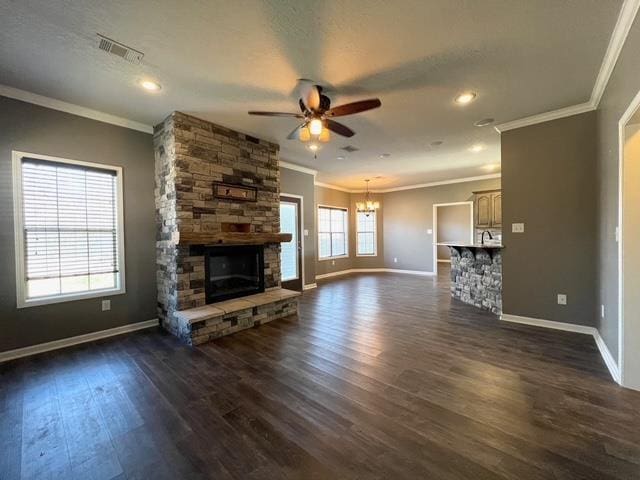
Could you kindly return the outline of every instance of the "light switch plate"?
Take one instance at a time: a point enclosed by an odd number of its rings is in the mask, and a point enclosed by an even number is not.
[[[605,305],[603,304],[601,304],[601,318],[604,319],[605,317]]]
[[[433,234],[433,230],[432,229],[428,229],[427,232],[430,236],[431,235]]]
[[[558,294],[557,297],[557,303],[560,305],[567,305],[567,295],[565,294]]]
[[[111,305],[110,300],[102,300],[102,304],[101,305],[102,311],[108,311],[111,309]]]
[[[525,224],[523,223],[513,223],[512,226],[512,233],[524,233],[525,229]]]
[[[303,231],[303,235],[306,237],[310,236],[309,235],[309,231],[308,229],[304,229]]]
[[[397,263],[398,261],[397,257],[394,257],[393,261],[395,262],[393,263]]]

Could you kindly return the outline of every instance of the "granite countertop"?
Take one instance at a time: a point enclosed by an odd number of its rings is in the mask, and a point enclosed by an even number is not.
[[[487,243],[483,244],[477,243],[452,242],[440,242],[436,244],[439,245],[453,247],[476,248],[492,249],[496,249],[503,248],[503,244],[493,243]]]

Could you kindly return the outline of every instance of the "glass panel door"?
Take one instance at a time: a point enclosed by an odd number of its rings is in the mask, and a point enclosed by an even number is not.
[[[287,288],[297,290],[302,290],[301,256],[300,221],[300,200],[296,198],[282,196],[280,206],[280,229],[282,233],[290,233],[292,236],[292,241],[281,243],[281,278],[283,288]]]

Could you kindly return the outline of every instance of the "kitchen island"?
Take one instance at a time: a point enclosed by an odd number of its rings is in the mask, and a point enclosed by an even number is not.
[[[502,244],[479,244],[445,242],[437,244],[449,247],[451,259],[451,296],[479,308],[487,310],[497,315],[502,314]]]

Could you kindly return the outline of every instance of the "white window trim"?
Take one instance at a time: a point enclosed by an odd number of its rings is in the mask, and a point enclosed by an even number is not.
[[[375,228],[373,232],[374,234],[374,252],[371,254],[358,254],[358,233],[360,233],[358,229],[358,214],[363,212],[356,212],[355,220],[356,226],[356,237],[355,239],[356,257],[377,257],[377,242],[378,236],[377,238],[378,227],[377,210],[373,210],[373,214],[375,218]]]
[[[316,241],[318,245],[317,252],[317,261],[323,261],[339,259],[344,259],[349,258],[349,225],[350,213],[348,207],[339,206],[322,204],[317,204],[316,208],[316,212],[317,236]],[[319,224],[319,212],[320,208],[326,208],[337,209],[341,210],[346,211],[347,217],[345,223],[345,235],[346,247],[345,251],[348,252],[344,255],[324,257],[320,257],[319,252],[319,237],[320,233]]]
[[[16,290],[17,308],[22,308],[59,303],[77,300],[122,294],[126,293],[125,282],[124,213],[122,167],[96,163],[74,160],[46,155],[29,153],[20,151],[12,151],[14,223],[15,256],[16,276]],[[71,293],[33,299],[26,299],[26,284],[24,278],[24,242],[23,229],[24,225],[23,210],[22,175],[22,161],[24,157],[74,165],[110,170],[116,172],[117,196],[117,228],[116,235],[118,243],[118,284],[116,288],[97,290],[87,292]]]

